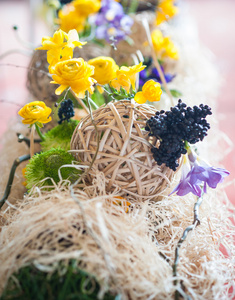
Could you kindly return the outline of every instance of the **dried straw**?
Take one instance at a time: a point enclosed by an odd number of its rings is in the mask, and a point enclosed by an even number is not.
[[[101,285],[101,296],[108,286],[112,292],[121,294],[122,299],[173,299],[175,290],[180,289],[180,285],[174,286],[175,279],[172,275],[172,265],[174,261],[174,250],[183,231],[193,220],[194,195],[181,198],[176,196],[166,197],[160,202],[154,202],[146,201],[140,204],[133,203],[128,213],[120,206],[112,205],[116,194],[106,194],[103,174],[99,173],[95,179],[92,186],[87,190],[82,191],[76,187],[65,188],[63,183],[55,187],[55,191],[47,192],[35,188],[35,193],[18,202],[17,209],[11,213],[7,212],[2,214],[8,224],[2,228],[0,235],[0,294],[9,277],[20,268],[32,262],[39,268],[48,272],[52,271],[60,260],[67,262],[73,258],[79,261],[81,267],[94,274],[98,279]],[[178,281],[182,281],[185,287],[185,292],[194,299],[231,299],[227,293],[228,287],[232,285],[233,271],[232,258],[234,258],[235,249],[232,239],[233,227],[229,218],[232,214],[221,203],[219,199],[225,195],[220,191],[218,195],[211,191],[204,199],[199,211],[201,223],[189,236],[181,248]],[[222,243],[230,254],[226,259],[218,249]],[[167,262],[162,255],[169,257]]]

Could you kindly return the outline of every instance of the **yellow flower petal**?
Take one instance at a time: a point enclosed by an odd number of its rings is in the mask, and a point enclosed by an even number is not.
[[[134,100],[139,104],[144,104],[147,100],[144,96],[143,92],[139,91],[141,92],[137,92],[134,97]]]
[[[159,59],[163,59],[169,57],[169,58],[177,60],[178,58],[178,49],[170,39],[169,37],[164,37],[159,29],[155,29],[151,34],[152,41],[154,49],[156,54]]]
[[[55,91],[56,96],[57,95],[61,95],[61,93],[69,86],[67,85],[63,85],[59,86]],[[57,82],[53,82],[51,83],[55,83]]]
[[[102,85],[107,84],[116,77],[116,72],[118,69],[119,68],[116,63],[111,57],[100,56],[98,57],[97,57],[88,61],[89,64],[93,66],[94,66],[94,75],[92,76],[98,83]]]
[[[94,73],[94,66],[90,65],[81,58],[71,59],[59,62],[54,65],[50,67],[50,72],[54,81],[51,83],[56,83],[62,85],[56,90],[56,94],[61,94],[65,88],[70,87],[79,97],[84,97],[85,91],[90,91],[88,92],[93,93],[94,89],[93,85],[97,81],[91,77]]]
[[[23,108],[22,107],[18,113],[22,118],[24,118],[21,123],[28,124],[33,124],[38,122],[41,123],[47,123],[51,121],[51,117],[48,116],[51,114],[51,108],[47,107],[44,102],[40,101],[35,101],[25,105]]]

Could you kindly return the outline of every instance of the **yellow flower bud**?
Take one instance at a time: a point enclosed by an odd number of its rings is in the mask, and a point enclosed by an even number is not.
[[[156,25],[160,25],[162,22],[167,21],[172,18],[174,17],[174,15],[178,13],[178,7],[174,6],[174,0],[161,0],[157,7],[156,16]]]
[[[159,29],[155,29],[151,34],[152,41],[154,49],[158,58],[161,59],[167,58],[168,57],[177,60],[178,58],[178,49],[170,39],[169,37],[163,37],[162,33]]]
[[[116,72],[119,68],[116,64],[114,60],[110,57],[100,56],[101,57],[97,57],[88,61],[89,64],[94,66],[95,67],[94,74],[92,77],[100,84],[102,85],[107,84],[113,79],[116,77]]]
[[[85,98],[85,91],[90,91],[88,92],[93,93],[94,89],[93,85],[97,81],[91,77],[94,73],[94,66],[90,65],[81,58],[73,59],[58,62],[50,68],[50,72],[54,81],[50,82],[56,84],[60,84],[60,87],[55,90],[56,95],[60,95],[65,89],[69,87],[73,90],[77,97],[81,98]]]
[[[148,80],[143,86],[142,91],[136,93],[134,99],[137,103],[142,104],[148,101],[152,102],[159,101],[162,93],[161,87],[160,83],[156,82],[153,80]]]
[[[87,17],[91,14],[98,12],[101,7],[101,1],[97,0],[75,0],[72,2],[74,6],[81,16]]]
[[[23,124],[29,124],[31,125],[37,123],[47,123],[51,121],[51,117],[48,116],[51,114],[51,108],[47,107],[44,102],[40,101],[35,101],[30,103],[26,104],[23,108],[22,107],[18,113],[22,118],[25,118],[22,121]]]
[[[75,29],[79,32],[81,32],[84,28],[86,19],[87,18],[82,15],[79,12],[72,3],[70,3],[68,4],[63,6],[63,7],[58,13],[58,21],[60,28],[61,29],[66,32],[68,32],[73,29]]]
[[[123,66],[119,69],[121,70],[117,70],[116,75],[117,79],[112,80],[111,85],[118,90],[120,90],[121,85],[129,94],[130,87],[131,85],[134,91],[135,89],[136,75],[146,67],[147,66],[143,66],[142,63],[142,62],[137,65],[136,65],[129,67]]]

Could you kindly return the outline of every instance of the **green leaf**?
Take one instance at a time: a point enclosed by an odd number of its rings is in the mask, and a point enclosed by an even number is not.
[[[175,89],[170,89],[170,92],[173,97],[178,98],[182,96],[182,93],[179,91]]]
[[[99,91],[95,91],[91,96],[91,98],[99,107],[105,103],[105,99],[103,93],[102,95]]]

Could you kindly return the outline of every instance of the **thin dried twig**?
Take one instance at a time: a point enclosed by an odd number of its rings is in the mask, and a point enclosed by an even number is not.
[[[197,201],[194,206],[194,220],[192,224],[185,229],[182,236],[178,242],[175,251],[175,258],[174,263],[172,267],[173,273],[173,277],[175,278],[174,283],[175,287],[178,283],[178,280],[176,279],[178,275],[177,270],[178,265],[179,261],[179,251],[182,244],[186,239],[188,234],[191,230],[194,230],[196,226],[200,225],[199,214],[199,212],[198,211],[203,199],[202,196],[200,197],[198,197]],[[182,296],[182,294],[178,291],[180,290],[176,290],[175,293],[175,300],[179,300],[180,296]],[[187,296],[187,299],[191,299],[190,296]]]

